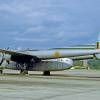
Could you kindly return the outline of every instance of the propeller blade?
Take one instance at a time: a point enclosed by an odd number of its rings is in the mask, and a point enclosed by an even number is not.
[[[1,55],[0,56],[2,56],[2,61],[1,59],[0,65],[0,67],[5,59],[4,56],[5,56],[4,53]],[[9,59],[8,61],[6,60],[9,65]],[[7,47],[7,50],[9,50],[9,47]]]
[[[4,59],[3,57],[0,63],[0,67],[1,66],[4,60]]]
[[[0,65],[1,66],[5,58],[4,59],[4,54],[2,54]]]

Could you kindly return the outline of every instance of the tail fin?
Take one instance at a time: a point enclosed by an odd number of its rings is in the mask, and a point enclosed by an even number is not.
[[[100,49],[100,42],[97,42],[96,44],[96,48],[99,49]]]
[[[96,49],[100,49],[100,33],[98,33],[98,38],[96,44]]]
[[[100,49],[100,36],[99,34],[98,41],[97,43],[96,41],[96,49]],[[99,59],[100,59],[100,54],[94,54],[94,58]]]

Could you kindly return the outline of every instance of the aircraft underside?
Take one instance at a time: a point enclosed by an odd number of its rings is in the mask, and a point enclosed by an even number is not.
[[[63,59],[59,59],[45,60],[37,62],[23,63],[19,63],[12,61],[9,62],[9,63],[5,61],[5,63],[4,61],[2,65],[0,65],[4,68],[5,67],[8,69],[20,70],[35,71],[56,71],[68,69],[72,67],[73,63],[74,62],[70,59],[64,58]]]

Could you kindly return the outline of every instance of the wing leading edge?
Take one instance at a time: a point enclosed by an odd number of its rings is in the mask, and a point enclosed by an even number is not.
[[[9,50],[1,49],[0,48],[0,53],[8,54],[13,55],[13,54],[20,55],[28,55],[28,54],[16,51]]]

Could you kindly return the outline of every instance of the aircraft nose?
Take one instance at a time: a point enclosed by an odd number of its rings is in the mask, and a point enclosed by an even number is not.
[[[68,58],[64,58],[63,61],[68,64],[72,66],[73,64],[73,60]]]

